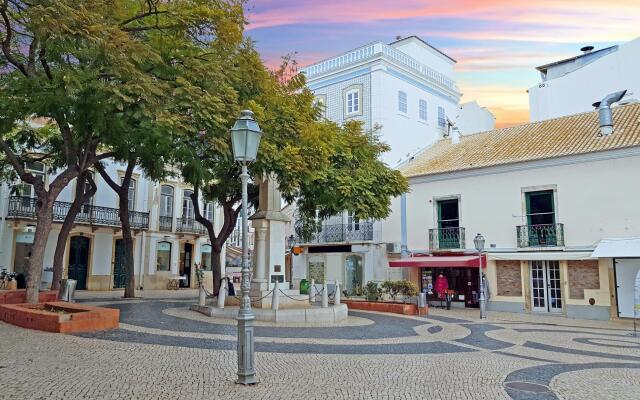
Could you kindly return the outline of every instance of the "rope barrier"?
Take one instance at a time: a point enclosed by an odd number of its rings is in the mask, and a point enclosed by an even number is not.
[[[303,301],[307,302],[309,301],[308,298],[300,299],[296,299],[290,296],[285,293],[280,289],[278,289],[282,295],[283,295],[288,298],[295,301]]]

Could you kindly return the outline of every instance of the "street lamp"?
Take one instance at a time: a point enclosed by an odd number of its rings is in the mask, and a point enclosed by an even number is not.
[[[291,250],[294,248],[296,241],[296,240],[293,234],[291,234],[287,239],[287,245],[290,250]]]
[[[484,249],[485,239],[479,232],[474,239],[475,248],[478,252],[479,258],[479,291],[480,313],[480,319],[486,319],[486,304],[485,289],[484,280],[482,274],[482,252]]]
[[[251,302],[249,294],[250,288],[250,278],[248,242],[248,217],[247,213],[248,203],[247,185],[249,176],[247,170],[247,163],[255,161],[262,133],[257,123],[253,118],[253,112],[249,110],[243,110],[231,130],[231,135],[234,160],[242,164],[242,172],[240,176],[242,187],[242,230],[241,299],[240,308],[237,316],[238,338],[237,346],[238,378],[236,382],[244,385],[257,384],[254,359],[254,341],[253,322],[255,318],[251,309]]]

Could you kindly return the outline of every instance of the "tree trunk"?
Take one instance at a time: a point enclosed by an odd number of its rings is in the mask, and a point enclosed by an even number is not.
[[[128,184],[125,186],[123,181],[123,187],[119,193],[119,215],[122,228],[122,232],[124,249],[125,284],[124,298],[135,298],[135,277],[133,239],[130,223],[128,201]]]
[[[211,263],[213,283],[213,294],[218,295],[221,285],[222,274],[222,270],[221,253],[222,253],[221,248],[217,248],[212,245]]]
[[[52,223],[53,215],[53,200],[50,199],[51,196],[48,192],[43,195],[38,197],[36,204],[36,210],[37,224],[31,254],[26,272],[26,299],[27,303],[35,304],[39,302],[39,290],[41,282],[45,250]]]
[[[81,211],[83,204],[91,197],[95,194],[96,190],[95,182],[89,178],[91,185],[91,189],[85,193],[87,176],[85,172],[76,179],[76,188],[74,200],[70,207],[61,227],[57,240],[53,264],[53,276],[51,290],[59,290],[60,286],[60,282],[63,276],[64,266],[64,256],[67,240],[70,233],[73,228],[77,214]]]

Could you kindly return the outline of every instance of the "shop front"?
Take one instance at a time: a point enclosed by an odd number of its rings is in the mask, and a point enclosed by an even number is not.
[[[476,255],[457,255],[455,256],[420,256],[388,262],[391,267],[409,268],[410,280],[414,281],[421,292],[426,294],[429,305],[433,307],[456,307],[479,308],[479,269],[480,263],[486,269],[486,258],[483,254],[482,258]]]

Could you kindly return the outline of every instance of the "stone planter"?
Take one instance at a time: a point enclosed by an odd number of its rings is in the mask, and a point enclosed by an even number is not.
[[[374,311],[392,313],[407,315],[418,315],[418,309],[417,304],[411,304],[375,301],[375,302],[368,301],[348,300],[343,300],[342,303],[346,304],[350,310],[355,310]]]
[[[0,304],[20,304],[26,302],[26,289],[19,289],[17,290],[0,290]],[[39,294],[39,303],[50,302],[55,302],[57,299],[57,291],[41,291]]]
[[[117,329],[119,325],[119,310],[60,302],[48,302],[37,304],[6,304],[0,305],[0,320],[18,326],[25,328],[51,332],[68,333],[90,332],[111,329]]]

